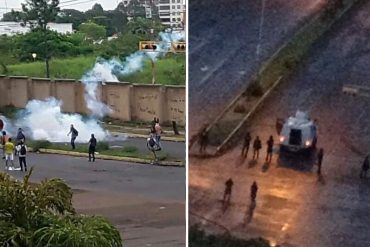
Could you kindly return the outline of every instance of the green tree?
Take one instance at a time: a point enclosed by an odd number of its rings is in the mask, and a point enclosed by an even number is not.
[[[78,27],[78,26],[87,21],[87,19],[84,12],[79,11],[74,9],[62,9],[59,14],[56,18],[56,22],[59,23],[72,23],[72,26],[75,31]]]
[[[45,180],[38,184],[30,184],[29,180],[32,170],[26,175],[22,181],[15,180],[5,173],[0,173],[0,243],[4,246],[24,246],[73,247],[77,246],[86,247],[122,247],[122,241],[119,232],[105,219],[101,217],[90,216],[83,216],[76,214],[72,204],[72,191],[62,180],[58,179]]]
[[[94,41],[100,40],[106,37],[106,31],[105,27],[92,22],[87,22],[89,23],[84,23],[79,26],[79,30],[80,32],[85,34],[87,38],[88,38]]]
[[[48,45],[45,50],[42,54],[46,64],[46,77],[50,77],[49,61],[51,57],[53,50],[49,50],[52,46],[47,38],[49,37],[48,33],[47,24],[55,20],[60,10],[58,6],[59,4],[59,0],[26,0],[26,4],[22,4],[22,8],[24,15],[21,17],[24,23],[29,25],[31,28],[31,30],[39,30],[45,34],[45,38],[43,43]]]

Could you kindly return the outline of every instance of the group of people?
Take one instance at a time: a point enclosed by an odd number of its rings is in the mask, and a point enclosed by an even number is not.
[[[247,158],[248,152],[251,144],[252,138],[249,132],[248,131],[244,137],[244,140],[241,155],[245,158]],[[267,147],[266,152],[267,150],[265,161],[270,163],[272,159],[274,142],[273,136],[270,136],[266,143]],[[257,160],[259,157],[259,153],[262,148],[262,143],[258,135],[256,137],[253,142],[253,160]]]
[[[14,146],[13,141],[6,131],[2,131],[1,139],[1,143],[3,152],[3,158],[5,161],[5,170],[10,170],[10,164],[13,170],[15,169],[14,160],[14,156],[18,155],[19,159],[19,164],[21,171],[27,171],[27,165],[26,158],[28,149],[25,143],[26,139],[22,129],[20,127],[16,135],[15,145]]]

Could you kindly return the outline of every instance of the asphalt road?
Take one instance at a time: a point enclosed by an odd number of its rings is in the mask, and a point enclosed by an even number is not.
[[[203,123],[211,121],[245,86],[246,81],[254,74],[264,61],[274,53],[278,46],[282,44],[300,25],[306,19],[322,6],[323,0],[286,0],[252,1],[234,0],[230,1],[218,0],[189,0],[189,119],[190,135],[201,128]],[[261,50],[257,56],[257,49]],[[263,2],[266,3],[263,9]]]
[[[276,141],[275,126],[275,118],[291,116],[298,109],[308,111],[312,118],[318,119],[318,146],[324,148],[323,176],[317,176],[314,158],[288,155],[279,156],[275,154],[272,164],[265,164],[263,160],[265,152],[257,163],[240,159],[240,146],[219,158],[203,160],[191,158],[189,171],[191,223],[202,222],[208,231],[218,233],[224,232],[225,228],[235,236],[245,238],[261,236],[284,246],[310,247],[345,246],[370,247],[370,178],[361,180],[359,176],[364,156],[370,153],[370,121],[368,113],[370,109],[370,98],[349,96],[342,93],[342,85],[347,84],[370,86],[370,16],[370,2],[365,2],[350,13],[328,33],[324,39],[313,47],[311,54],[295,74],[281,85],[265,103],[263,107],[251,121],[248,127],[253,136],[259,135],[265,144],[269,135],[273,134]],[[234,188],[230,207],[222,214],[221,198],[224,190],[224,183],[230,176],[234,181]],[[250,187],[254,179],[259,185],[256,206],[249,201]]]
[[[133,164],[122,162],[98,160],[94,163],[87,162],[86,158],[40,154],[29,154],[28,159],[29,167],[33,165],[35,169],[31,179],[34,183],[47,178],[59,177],[65,180],[74,191],[73,203],[79,213],[103,215],[108,218],[118,227],[124,240],[124,247],[151,246],[166,247],[185,246],[186,223],[185,218],[185,168],[162,167],[147,165]],[[23,174],[19,171],[9,171],[9,173],[17,178],[21,178]],[[2,170],[4,166],[4,161],[0,161]]]

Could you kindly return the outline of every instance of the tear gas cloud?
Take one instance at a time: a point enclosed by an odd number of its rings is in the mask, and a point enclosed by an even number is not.
[[[54,142],[69,142],[71,137],[66,135],[69,132],[71,123],[80,132],[75,142],[87,142],[90,138],[92,132],[98,140],[104,140],[110,134],[102,128],[95,119],[83,119],[81,115],[77,114],[70,114],[62,113],[61,108],[62,102],[57,100],[54,98],[49,98],[43,101],[37,100],[28,101],[25,110],[21,111],[20,116],[17,121],[17,125],[24,127],[26,132],[29,132],[31,139],[40,140],[46,140]]]
[[[118,82],[117,76],[123,76],[131,74],[140,70],[144,67],[145,60],[150,59],[154,61],[163,56],[169,51],[172,42],[176,42],[180,40],[185,40],[185,32],[174,32],[170,33],[162,32],[159,35],[161,40],[158,45],[158,52],[142,51],[137,51],[126,57],[124,61],[122,62],[117,59],[105,60],[98,58],[94,67],[90,71],[85,74],[81,80],[85,87],[85,98],[87,107],[91,112],[93,116],[102,117],[109,114],[111,110],[108,106],[101,102],[101,100],[98,95],[98,86],[100,83],[111,82]]]
[[[92,118],[84,119],[78,114],[70,114],[62,113],[61,108],[62,102],[53,98],[49,98],[43,101],[37,100],[32,100],[26,105],[26,109],[20,112],[18,117],[13,126],[9,121],[2,117],[6,124],[9,131],[16,133],[17,127],[21,127],[26,131],[26,136],[30,136],[32,139],[39,140],[43,139],[54,142],[70,142],[70,137],[66,136],[72,123],[79,132],[76,142],[87,142],[93,132],[98,140],[105,140],[109,137],[112,138],[109,132],[102,129],[97,122],[96,118],[101,118],[112,112],[111,108],[102,102],[99,96],[99,85],[106,82],[118,82],[118,76],[123,76],[128,75],[140,70],[144,67],[145,60],[150,59],[154,61],[163,56],[169,51],[172,42],[180,41],[185,39],[185,32],[174,32],[172,33],[160,33],[161,42],[158,45],[158,52],[151,52],[137,51],[125,58],[123,62],[117,59],[105,60],[98,58],[93,68],[84,75],[81,80],[85,87],[85,100],[87,108],[91,111]]]

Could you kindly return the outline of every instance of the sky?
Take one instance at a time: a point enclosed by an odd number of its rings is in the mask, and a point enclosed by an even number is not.
[[[108,10],[115,9],[118,4],[121,0],[60,0],[60,5],[62,9],[65,8],[78,9],[76,10],[84,11],[90,9],[96,3],[98,3],[102,5],[103,9]],[[0,0],[0,18],[6,11],[6,7],[7,5],[9,11],[13,8],[16,10],[21,8],[21,3],[25,3],[27,1],[25,0]]]

